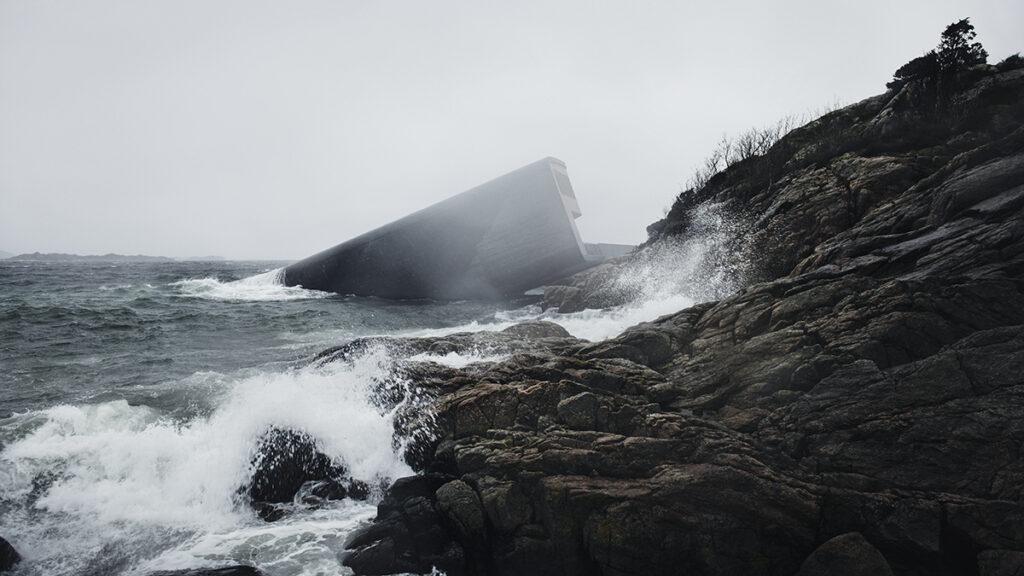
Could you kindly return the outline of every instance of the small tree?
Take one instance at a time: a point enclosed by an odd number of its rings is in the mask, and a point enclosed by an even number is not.
[[[979,42],[974,41],[976,36],[974,27],[969,21],[969,17],[948,25],[942,34],[937,55],[939,67],[942,72],[954,72],[968,67],[987,62],[987,52]]]
[[[893,80],[885,85],[891,89],[900,88],[909,81],[917,79],[930,79],[947,85],[956,72],[987,61],[987,53],[980,42],[975,41],[976,32],[968,17],[947,26],[943,32],[937,50],[932,50],[900,67],[894,74]]]

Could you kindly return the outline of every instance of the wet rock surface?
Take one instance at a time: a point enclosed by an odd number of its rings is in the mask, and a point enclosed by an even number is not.
[[[762,249],[760,279],[730,297],[695,306],[634,327],[605,342],[591,343],[552,333],[539,338],[469,334],[392,342],[410,351],[465,349],[486,340],[509,347],[505,359],[460,369],[415,362],[406,374],[432,398],[433,411],[408,414],[406,428],[432,430],[412,444],[410,461],[423,475],[397,481],[380,505],[376,521],[351,537],[345,564],[359,574],[429,572],[435,565],[451,574],[630,575],[671,573],[768,575],[893,573],[901,575],[1020,574],[1024,542],[1024,152],[1024,70],[985,74],[964,90],[956,117],[939,120],[907,103],[906,88],[839,110],[789,136],[768,180],[762,167],[741,165],[714,178],[697,200],[741,205],[758,216],[752,233]],[[658,235],[685,234],[686,218],[680,210],[655,227]],[[337,348],[324,359],[345,355]]]
[[[280,504],[289,504],[296,500],[308,506],[314,506],[329,500],[339,500],[347,497],[363,501],[369,494],[369,487],[358,480],[346,477],[346,468],[340,463],[333,460],[318,449],[315,439],[303,432],[272,427],[260,438],[253,461],[253,473],[248,485],[239,489],[246,494],[252,507],[263,520],[275,521],[286,515],[286,509]]]

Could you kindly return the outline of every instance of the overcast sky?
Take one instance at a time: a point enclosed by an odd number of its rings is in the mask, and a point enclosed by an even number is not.
[[[577,221],[585,240],[637,243],[719,137],[839,101],[848,103],[882,92],[894,69],[935,45],[945,24],[970,15],[993,62],[1023,49],[1024,1],[1002,1],[710,2],[387,2],[219,0],[0,0],[0,250],[272,258],[300,258],[547,155],[565,160],[584,215]]]

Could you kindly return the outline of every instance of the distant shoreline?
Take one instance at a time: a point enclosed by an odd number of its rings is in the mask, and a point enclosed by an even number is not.
[[[134,255],[127,255],[112,253],[100,255],[86,255],[63,253],[46,253],[34,252],[15,255],[4,259],[8,261],[45,262],[166,262],[219,262],[228,261],[222,256],[208,256],[177,258],[162,256],[151,256],[138,254]]]

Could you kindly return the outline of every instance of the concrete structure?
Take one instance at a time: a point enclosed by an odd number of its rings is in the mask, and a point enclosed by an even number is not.
[[[395,299],[431,298],[446,299],[489,299],[518,294],[629,251],[630,246],[583,243],[574,221],[581,213],[563,161],[548,157],[300,261],[285,268],[285,284],[345,294],[370,295]]]

